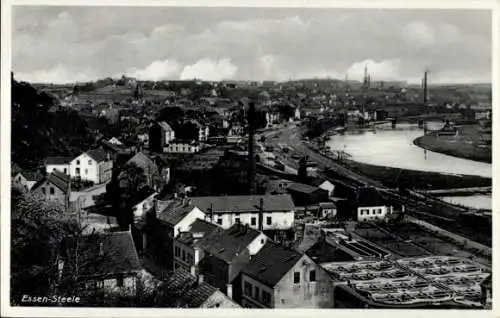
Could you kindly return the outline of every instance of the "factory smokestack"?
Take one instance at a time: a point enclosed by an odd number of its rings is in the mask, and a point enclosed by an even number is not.
[[[427,103],[427,73],[429,72],[425,71],[424,75],[423,84],[423,99],[424,107]]]
[[[248,113],[248,160],[249,165],[248,170],[248,184],[249,194],[255,194],[255,173],[256,169],[254,148],[254,144],[255,124],[254,125],[255,117],[255,103],[251,100],[248,105],[249,106]]]

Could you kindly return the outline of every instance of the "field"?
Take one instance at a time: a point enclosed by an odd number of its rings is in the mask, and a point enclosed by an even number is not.
[[[465,126],[459,127],[459,132],[457,136],[441,136],[431,135],[431,134],[417,138],[414,142],[417,146],[424,148],[428,150],[454,156],[482,162],[491,163],[492,161],[491,145],[487,144],[486,140],[491,140],[491,133],[486,133],[481,130],[479,125],[469,125]]]

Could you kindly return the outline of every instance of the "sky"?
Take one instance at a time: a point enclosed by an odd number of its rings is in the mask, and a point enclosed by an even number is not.
[[[17,80],[41,83],[69,83],[89,81],[107,77],[117,78],[125,75],[144,80],[202,79],[207,80],[283,80],[307,78],[329,78],[361,80],[366,66],[373,80],[404,80],[414,83],[420,83],[424,70],[429,69],[429,83],[466,83],[491,82],[492,50],[491,12],[487,10],[388,9],[292,8],[100,7],[13,7],[12,46],[12,67]]]

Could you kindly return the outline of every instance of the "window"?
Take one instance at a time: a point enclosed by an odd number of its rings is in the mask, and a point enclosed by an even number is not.
[[[180,256],[180,248],[179,247],[175,247],[175,256],[178,257]]]
[[[18,180],[18,182],[21,182],[21,177],[19,175]]]
[[[240,223],[240,218],[238,217],[236,218],[235,219],[235,223]]]
[[[89,160],[88,163],[88,165],[92,165],[92,160]]]
[[[64,172],[66,175],[67,171],[67,168],[64,168]]]
[[[80,173],[80,168],[75,168],[75,172],[78,176]]]
[[[309,281],[311,282],[315,282],[316,280],[316,272],[315,270],[311,270],[309,273]]]
[[[55,194],[55,191],[54,187],[50,187],[50,194],[53,195]]]
[[[267,217],[266,220],[267,225],[271,225],[272,223],[272,217]]]
[[[45,187],[42,187],[41,189],[43,194],[45,195],[46,193]]]
[[[77,165],[80,165],[80,161],[78,159],[76,162]]]
[[[300,272],[294,272],[294,284],[299,284],[300,282]]]
[[[187,261],[189,264],[193,264],[194,263],[193,258],[194,257],[190,254],[187,254]]]
[[[256,224],[256,219],[257,218],[253,217],[251,219],[251,225],[255,226]]]
[[[222,225],[222,217],[219,216],[217,219],[217,224]]]
[[[260,298],[260,291],[259,287],[255,286],[254,289],[254,299],[259,300]]]
[[[251,296],[252,290],[252,285],[250,283],[246,282],[244,284],[244,294],[248,296]]]
[[[124,283],[124,281],[123,277],[119,277],[116,279],[116,283],[117,287],[123,287]]]
[[[271,303],[271,297],[270,293],[266,292],[267,291],[262,291],[262,303],[266,305],[270,305]]]
[[[83,170],[85,171],[85,175],[89,174],[88,173],[88,169]]]

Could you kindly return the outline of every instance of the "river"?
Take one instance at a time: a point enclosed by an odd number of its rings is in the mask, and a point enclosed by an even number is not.
[[[343,150],[350,155],[352,160],[368,164],[414,170],[436,172],[446,174],[458,174],[479,176],[492,178],[492,164],[478,162],[446,155],[425,150],[413,144],[414,140],[423,135],[424,131],[415,124],[399,123],[395,129],[388,125],[383,125],[370,129],[348,131],[342,134],[332,136],[327,144],[333,150]],[[479,209],[491,209],[491,195],[473,195],[469,196],[442,197],[442,199],[448,202]],[[433,129],[438,129],[442,127],[442,123],[429,123],[428,128]]]
[[[399,123],[396,129],[392,129],[389,125],[378,126],[372,129],[356,130],[349,130],[343,134],[333,136],[327,144],[333,150],[343,150],[350,154],[352,160],[364,163],[376,165],[422,171],[436,172],[446,174],[454,174],[473,175],[491,178],[492,174],[492,168],[491,164],[473,161],[437,153],[425,150],[413,144],[413,141],[424,134],[424,131],[415,124],[411,124]],[[435,129],[440,128],[443,123],[429,123],[429,129]]]

